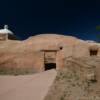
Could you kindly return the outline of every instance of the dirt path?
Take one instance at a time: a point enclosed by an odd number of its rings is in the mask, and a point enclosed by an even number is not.
[[[51,71],[42,72],[38,74],[32,75],[16,76],[0,76],[0,100],[43,100],[44,97],[48,91],[48,90],[52,83],[55,78],[56,74],[56,71],[54,70],[49,70]]]

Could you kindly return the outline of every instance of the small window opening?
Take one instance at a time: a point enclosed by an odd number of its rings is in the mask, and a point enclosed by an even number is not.
[[[90,50],[90,56],[97,56],[98,50]]]
[[[48,70],[52,69],[56,69],[56,63],[45,63],[45,71]]]
[[[96,79],[92,79],[90,80],[92,83],[96,83],[98,81]]]
[[[60,50],[64,49],[62,48],[64,47],[60,47]]]
[[[89,82],[94,83],[98,82],[97,81],[96,76],[95,74],[94,77],[92,77],[89,81]]]

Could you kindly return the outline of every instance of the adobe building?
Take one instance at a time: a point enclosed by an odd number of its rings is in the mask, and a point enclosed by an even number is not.
[[[100,44],[93,41],[87,41],[81,40],[77,38],[71,36],[67,36],[54,34],[42,34],[34,36],[28,38],[28,39],[21,41],[16,41],[0,42],[0,65],[4,66],[5,67],[23,68],[31,68],[35,69],[35,70],[40,72],[46,70],[53,69],[51,68],[58,69],[64,68],[65,64],[65,60],[70,57],[96,57],[100,57]]]
[[[17,38],[14,34],[13,32],[8,29],[8,25],[6,25],[5,24],[4,29],[0,29],[0,41],[5,40],[11,39],[12,40],[16,40]]]
[[[34,64],[35,65],[32,65],[37,67],[35,68],[39,70],[42,71],[54,68],[57,69],[63,68],[65,63],[65,59],[69,58],[70,57],[96,57],[94,56],[100,57],[100,44],[98,43],[93,42],[95,41],[87,41],[81,40],[71,36],[67,36],[54,34],[40,34],[42,35],[37,35],[30,38],[26,40],[24,41],[26,41],[29,46],[30,44],[31,49],[30,51],[32,50],[32,46],[34,47],[34,51],[31,52],[33,52]]]

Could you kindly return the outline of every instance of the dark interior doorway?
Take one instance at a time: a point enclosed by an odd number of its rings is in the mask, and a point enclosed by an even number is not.
[[[56,63],[45,63],[45,70],[56,69]]]

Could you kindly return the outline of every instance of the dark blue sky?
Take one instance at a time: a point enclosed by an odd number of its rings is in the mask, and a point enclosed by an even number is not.
[[[83,39],[100,40],[100,30],[96,30],[96,25],[100,25],[100,1],[98,0],[1,0],[0,3],[0,23],[1,29],[4,24],[8,24],[11,30],[13,30],[15,34],[19,36],[24,39],[32,35],[41,34],[46,32],[50,32],[62,34],[71,35],[76,36]]]

